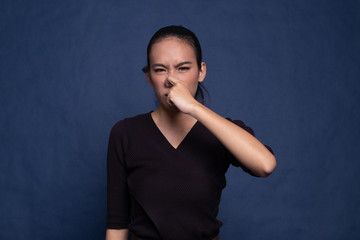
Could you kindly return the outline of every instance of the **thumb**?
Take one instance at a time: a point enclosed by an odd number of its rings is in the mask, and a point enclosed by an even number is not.
[[[165,83],[165,87],[170,88],[174,86],[175,84],[167,78]]]

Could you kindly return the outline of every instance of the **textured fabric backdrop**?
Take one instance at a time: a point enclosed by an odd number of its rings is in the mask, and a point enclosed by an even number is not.
[[[140,69],[146,64],[146,45],[152,34],[160,27],[172,24],[187,26],[197,34],[202,45],[208,69],[205,85],[210,93],[209,106],[221,115],[242,120],[254,129],[259,139],[273,148],[278,162],[277,170],[267,179],[253,178],[235,167],[229,168],[227,186],[223,193],[219,217],[224,223],[221,232],[221,240],[248,239],[360,239],[360,179],[359,175],[360,121],[360,1],[290,1],[284,0],[264,1],[135,1],[96,0],[82,1],[49,1],[2,0],[0,4],[0,205],[0,239],[103,239],[105,234],[106,200],[106,154],[109,131],[114,123],[123,118],[156,109],[154,94]]]

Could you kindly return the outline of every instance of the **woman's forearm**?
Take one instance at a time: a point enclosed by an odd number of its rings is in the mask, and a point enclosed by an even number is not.
[[[276,160],[273,154],[259,141],[253,136],[243,129],[230,121],[222,117],[200,103],[198,104],[194,104],[192,110],[188,113],[202,123],[208,130],[212,132],[243,166],[250,170],[254,175],[262,177],[268,176],[275,168],[276,164]]]
[[[128,240],[128,229],[107,229],[106,232],[106,240]]]

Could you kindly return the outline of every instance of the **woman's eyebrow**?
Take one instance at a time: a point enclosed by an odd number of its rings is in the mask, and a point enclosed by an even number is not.
[[[153,67],[160,67],[167,68],[164,64],[156,63],[151,66]]]
[[[192,64],[192,62],[190,61],[185,61],[180,63],[176,65],[175,64],[175,68],[177,68],[183,65],[188,64]]]
[[[189,64],[193,64],[192,63],[191,61],[185,61],[180,63],[176,65],[175,64],[175,68],[177,68],[183,65]],[[159,63],[156,63],[151,66],[153,67],[158,67],[169,68],[163,64]]]

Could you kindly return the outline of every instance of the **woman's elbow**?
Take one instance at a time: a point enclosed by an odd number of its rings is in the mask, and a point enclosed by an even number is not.
[[[265,160],[264,159],[263,165],[261,169],[262,170],[258,172],[257,176],[262,177],[266,177],[270,175],[274,170],[276,167],[276,158],[272,155]]]

